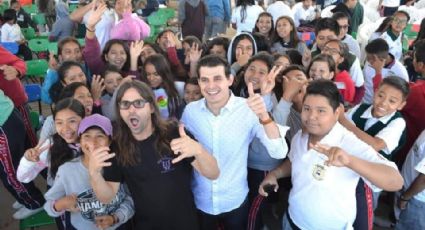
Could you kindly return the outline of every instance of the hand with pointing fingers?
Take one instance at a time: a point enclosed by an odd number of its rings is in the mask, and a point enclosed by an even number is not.
[[[328,159],[325,163],[325,165],[330,166],[334,166],[341,167],[348,166],[350,163],[350,155],[348,154],[342,149],[338,147],[331,147],[327,145],[319,143],[318,143],[314,145],[310,144],[310,147],[316,151],[327,156],[329,158]]]
[[[41,153],[47,150],[51,147],[51,144],[44,145],[47,140],[42,142],[41,142],[36,146],[25,151],[24,156],[28,161],[36,162],[40,161],[40,159],[39,157]]]
[[[254,92],[253,85],[250,81],[248,84],[248,92],[249,96],[247,99],[247,103],[250,109],[256,114],[258,118],[262,120],[266,120],[270,118],[268,113],[266,107],[265,103],[263,99],[260,95],[261,94],[255,94]]]
[[[261,85],[261,95],[263,95],[263,96],[271,93],[275,86],[275,81],[276,77],[280,72],[283,68],[283,66],[278,66],[280,67],[274,66],[273,67],[262,82]]]
[[[103,78],[99,75],[93,75],[91,86],[91,93],[94,101],[98,100],[100,99],[105,88],[104,82],[104,78]]]
[[[176,163],[180,161],[185,158],[194,157],[198,154],[202,152],[202,146],[197,142],[188,136],[185,131],[183,123],[179,125],[179,130],[180,138],[173,139],[170,144],[170,146],[175,155],[179,156],[172,160],[172,163]]]

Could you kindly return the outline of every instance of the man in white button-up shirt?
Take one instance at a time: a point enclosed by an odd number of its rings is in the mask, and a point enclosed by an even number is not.
[[[220,176],[215,180],[211,180],[194,171],[193,191],[196,205],[200,213],[201,229],[216,229],[219,222],[223,224],[226,229],[245,229],[248,215],[247,196],[248,192],[247,177],[247,169],[248,147],[254,137],[258,137],[267,149],[270,156],[281,160],[286,156],[288,149],[284,138],[288,128],[275,124],[267,112],[265,104],[260,94],[254,94],[252,84],[248,85],[250,97],[246,99],[234,96],[229,89],[233,82],[233,77],[230,73],[230,67],[226,61],[218,56],[208,55],[199,61],[197,69],[199,85],[204,99],[190,103],[186,107],[181,119],[185,126],[203,146],[210,153],[216,158],[220,171]]]

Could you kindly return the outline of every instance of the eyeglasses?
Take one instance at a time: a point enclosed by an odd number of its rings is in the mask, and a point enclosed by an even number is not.
[[[347,30],[349,27],[349,25],[340,25],[339,28],[342,29]]]
[[[148,101],[143,99],[136,99],[138,100],[130,101],[121,101],[118,103],[119,107],[119,109],[124,110],[125,110],[129,109],[132,104],[135,108],[144,108],[145,104],[149,102]]]
[[[341,51],[337,49],[333,48],[332,48],[325,46],[322,51],[325,53],[327,53],[331,55],[337,54],[342,55]]]
[[[396,17],[396,18],[393,19],[393,22],[397,24],[406,24],[407,22],[407,20],[405,19],[400,19]]]

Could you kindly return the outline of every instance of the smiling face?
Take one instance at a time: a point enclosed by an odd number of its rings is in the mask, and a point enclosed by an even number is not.
[[[184,91],[184,100],[186,103],[190,103],[190,102],[198,100],[202,98],[201,90],[199,86],[200,85],[196,85],[187,83],[185,86]]]
[[[262,82],[264,81],[269,71],[267,64],[262,61],[258,60],[257,60],[250,63],[250,64],[245,71],[244,78],[245,83],[247,86],[250,81],[253,85],[254,90],[259,90],[261,87]]]
[[[81,149],[85,156],[90,156],[91,152],[90,153],[90,149],[96,149],[102,147],[107,147],[110,145],[110,141],[109,137],[105,134],[101,128],[95,126],[90,128],[89,128],[80,135],[80,143]]]
[[[91,115],[93,107],[93,99],[91,94],[87,87],[83,86],[81,86],[77,88],[74,93],[73,98],[77,100],[84,106],[85,110],[85,115],[87,116]]]
[[[145,70],[146,76],[149,82],[149,84],[152,88],[156,88],[160,87],[163,81],[162,82],[162,77],[158,74],[156,69],[155,66],[149,63],[145,65]]]
[[[326,43],[330,40],[336,39],[338,38],[336,34],[332,31],[328,29],[324,29],[324,30],[319,31],[317,35],[316,42],[317,45],[320,50],[322,50]]]
[[[319,95],[307,95],[303,103],[301,115],[302,123],[304,128],[309,134],[317,140],[321,140],[332,128],[336,123],[338,119],[340,112],[340,107],[334,111],[326,97]]]
[[[154,54],[158,54],[157,53],[150,45],[146,44],[145,44],[142,50],[141,57],[140,55],[142,62],[146,62],[144,61],[150,56]]]
[[[293,28],[291,24],[286,18],[281,18],[283,19],[278,20],[276,24],[276,30],[279,37],[283,39],[288,39],[290,38],[290,34],[293,29]]]
[[[115,66],[119,69],[122,69],[127,59],[128,58],[124,48],[121,44],[117,44],[117,43],[111,46],[109,50],[106,54],[105,56],[105,60],[110,64]]]
[[[206,101],[209,108],[214,108],[219,109],[223,107],[227,102],[230,96],[230,91],[229,87],[233,84],[233,76],[226,77],[225,72],[224,66],[218,66],[212,67],[202,66],[199,70],[199,84],[201,91],[202,95],[204,96]]]
[[[82,60],[82,53],[79,45],[74,42],[68,42],[64,44],[59,55],[59,59],[61,62],[68,61],[74,61],[80,63]]]
[[[372,114],[375,118],[379,118],[385,116],[402,109],[406,103],[406,102],[403,97],[403,95],[401,91],[391,86],[386,84],[382,84],[375,93],[373,101],[373,107]]]
[[[82,67],[76,66],[71,66],[66,72],[65,70],[65,75],[62,84],[63,85],[65,86],[75,82],[80,82],[86,84],[87,79],[86,78],[85,74],[81,68]]]
[[[124,109],[120,108],[119,110],[120,116],[129,128],[136,139],[141,136],[147,132],[151,131],[152,124],[151,115],[155,111],[152,107],[151,103],[145,103],[142,108],[136,108],[133,104],[128,109]],[[135,88],[130,88],[126,90],[121,99],[120,102],[132,102],[138,100],[145,100]]]
[[[312,63],[309,73],[310,78],[314,79],[312,80],[321,79],[325,79],[332,80],[334,76],[334,73],[329,71],[331,70],[330,69],[328,63],[324,61],[316,61]]]
[[[272,18],[268,16],[261,16],[256,24],[257,27],[260,33],[264,35],[268,36],[270,31],[272,27]]]
[[[402,13],[396,13],[394,16],[394,18],[391,23],[391,27],[393,31],[394,32],[398,34],[402,32],[406,27],[408,22],[408,19],[406,15]]]
[[[55,121],[55,128],[58,134],[68,143],[75,143],[78,137],[77,133],[79,124],[82,118],[73,111],[69,109],[64,109],[56,113],[54,123]]]

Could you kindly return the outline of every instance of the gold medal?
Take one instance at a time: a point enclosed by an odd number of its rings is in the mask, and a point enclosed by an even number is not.
[[[312,174],[315,179],[320,181],[323,180],[326,174],[326,166],[319,164],[315,164],[313,168],[313,172]]]

